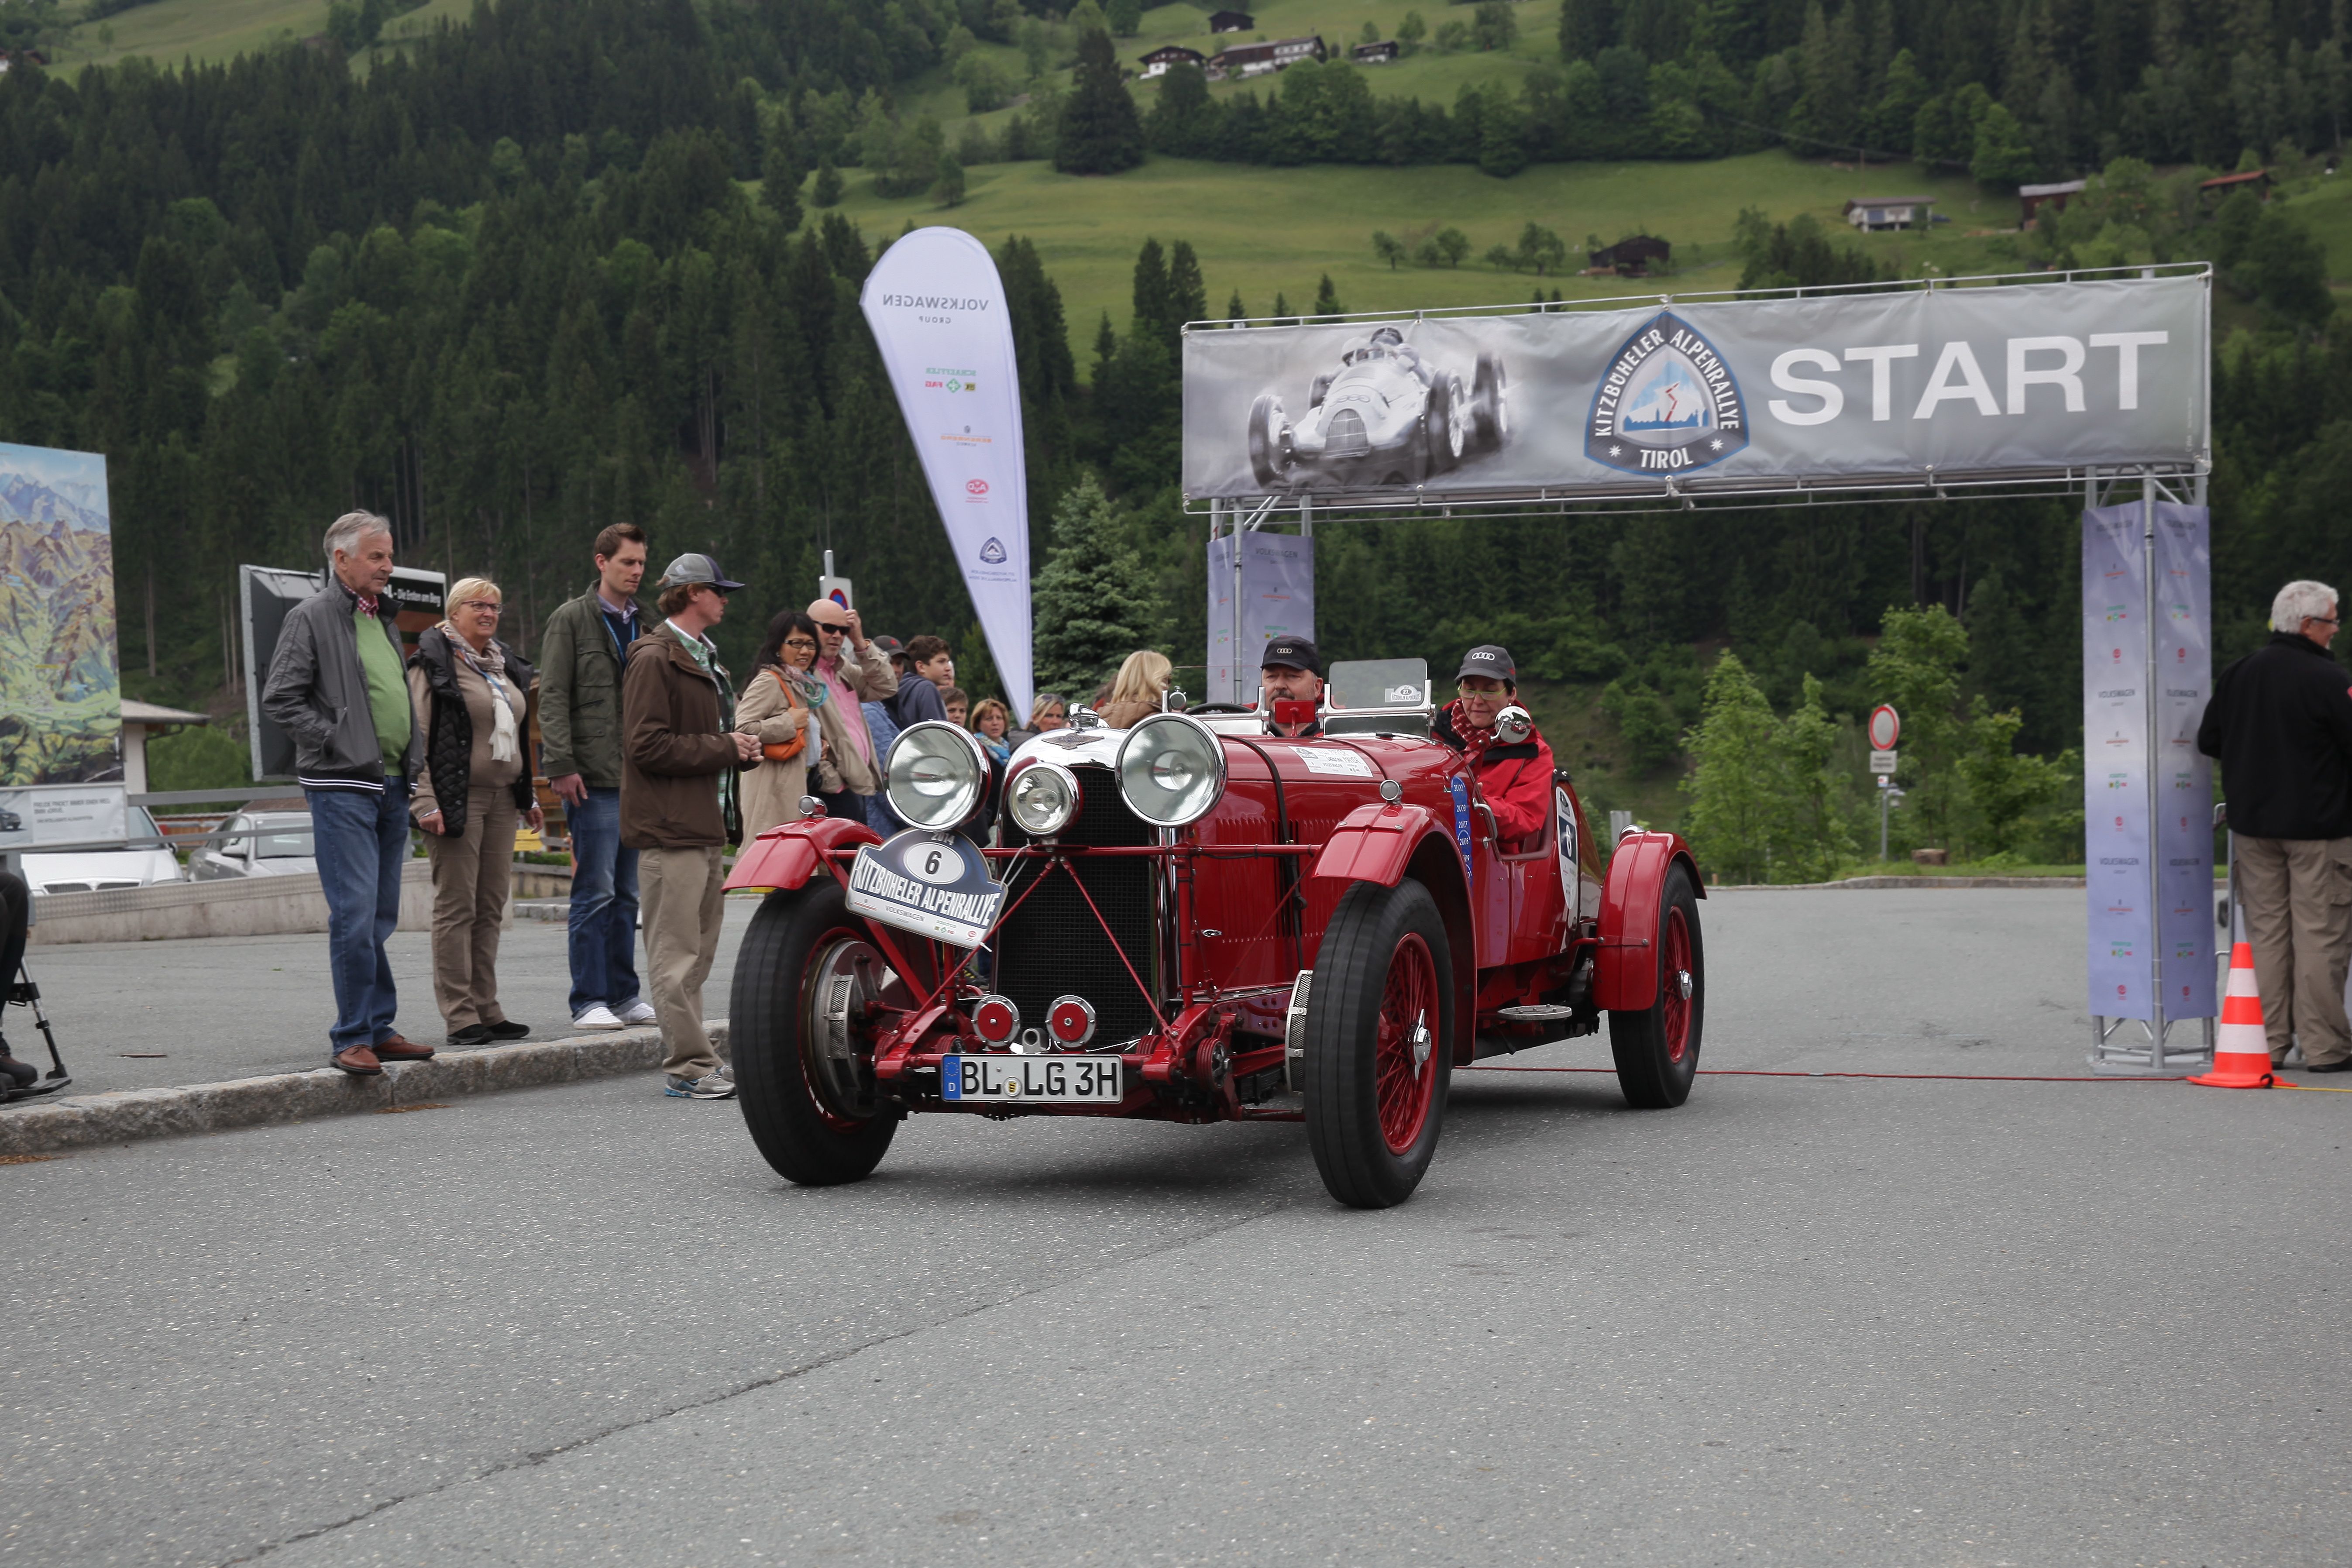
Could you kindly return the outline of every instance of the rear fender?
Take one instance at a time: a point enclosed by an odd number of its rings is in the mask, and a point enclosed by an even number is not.
[[[795,889],[803,887],[833,850],[882,841],[864,822],[828,817],[805,818],[778,826],[764,832],[740,852],[725,881],[725,889]]]
[[[1685,866],[1699,898],[1706,895],[1691,851],[1678,835],[1666,832],[1630,833],[1618,841],[1609,863],[1599,917],[1600,945],[1595,974],[1595,1003],[1604,1010],[1639,1012],[1655,1005],[1658,979],[1658,959],[1655,947],[1664,882],[1674,864]]]
[[[1310,873],[1312,878],[1352,881],[1368,881],[1392,888],[1401,880],[1421,841],[1433,830],[1432,813],[1424,806],[1391,802],[1360,805],[1343,818],[1326,843]]]

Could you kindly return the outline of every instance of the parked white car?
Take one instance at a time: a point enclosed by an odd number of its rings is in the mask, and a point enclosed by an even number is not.
[[[190,869],[194,879],[300,875],[317,870],[311,817],[308,811],[238,813],[224,823],[224,837],[193,856]]]
[[[179,861],[170,849],[163,847],[126,847],[116,849],[50,854],[26,854],[22,857],[23,874],[31,893],[44,895],[140,888],[187,879]],[[144,807],[131,806],[127,812],[127,829],[131,839],[157,837],[156,822]]]

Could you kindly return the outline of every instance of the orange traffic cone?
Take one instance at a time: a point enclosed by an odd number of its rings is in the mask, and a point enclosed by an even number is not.
[[[2250,943],[2242,942],[2233,945],[2228,984],[2218,1029],[2213,1071],[2187,1079],[2191,1084],[2229,1089],[2264,1089],[2273,1083],[2266,1035]]]

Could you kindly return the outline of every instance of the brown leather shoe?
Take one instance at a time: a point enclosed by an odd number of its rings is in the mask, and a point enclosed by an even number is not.
[[[435,1048],[411,1041],[396,1033],[372,1047],[375,1056],[383,1061],[409,1061],[431,1059],[435,1055]]]
[[[367,1047],[360,1046],[348,1048],[332,1056],[331,1066],[353,1076],[374,1076],[383,1073],[383,1067],[374,1050]]]

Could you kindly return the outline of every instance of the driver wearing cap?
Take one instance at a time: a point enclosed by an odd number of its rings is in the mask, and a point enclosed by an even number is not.
[[[1512,741],[1497,733],[1497,718],[1516,699],[1516,665],[1506,649],[1496,645],[1481,645],[1467,651],[1459,672],[1458,698],[1436,716],[1433,737],[1465,753],[1471,763],[1479,791],[1494,816],[1499,848],[1508,850],[1540,834],[1552,809],[1554,759],[1549,746],[1530,724],[1523,740]]]
[[[1306,637],[1286,635],[1272,638],[1267,644],[1261,661],[1262,702],[1270,733],[1293,738],[1319,738],[1323,734],[1318,718],[1300,724],[1277,724],[1271,720],[1276,700],[1306,700],[1319,703],[1325,689],[1320,656],[1315,643]]]

